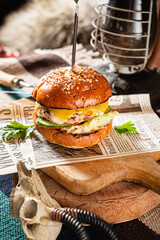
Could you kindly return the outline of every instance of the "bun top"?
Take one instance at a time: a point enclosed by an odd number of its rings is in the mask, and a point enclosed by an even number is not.
[[[61,68],[57,69],[51,71],[41,78],[38,84],[34,88],[32,93],[37,102],[47,107],[50,107],[64,109],[71,109],[84,108],[89,106],[93,106],[104,102],[108,100],[108,98],[112,95],[110,87],[108,82],[104,76],[98,72],[90,68],[86,67],[75,67],[73,72],[70,66],[65,68]]]

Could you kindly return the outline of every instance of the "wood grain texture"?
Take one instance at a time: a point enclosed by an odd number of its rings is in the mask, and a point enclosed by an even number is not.
[[[0,71],[0,84],[8,87],[14,87],[13,79],[14,81],[14,79],[18,79],[19,78],[15,76],[4,72],[2,71]]]
[[[43,168],[42,171],[55,180],[67,189],[73,193],[81,195],[87,195],[95,192],[110,185],[111,184],[123,181],[135,182],[140,184],[150,189],[159,194],[160,194],[160,166],[156,161],[160,159],[160,152],[155,152],[151,153],[143,153],[120,157],[112,158],[104,160],[97,160],[88,162],[80,163],[76,163],[67,165],[57,166],[47,168]]]
[[[125,182],[117,183],[113,184],[94,193],[85,196],[75,194],[70,192],[63,187],[58,183],[49,177],[40,170],[37,170],[48,192],[53,198],[57,200],[62,207],[70,207],[83,209],[91,212],[101,217],[105,220],[110,223],[118,223],[132,220],[141,216],[158,205],[160,202],[160,195],[154,192],[136,184],[132,183]]]

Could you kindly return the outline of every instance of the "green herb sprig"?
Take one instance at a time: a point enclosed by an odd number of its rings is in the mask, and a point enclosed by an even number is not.
[[[114,126],[115,130],[120,134],[131,132],[138,133],[134,124],[130,121],[125,123],[120,126]]]
[[[15,121],[11,121],[10,124],[5,126],[6,127],[0,128],[0,129],[5,132],[2,135],[2,140],[5,142],[9,142],[11,140],[16,140],[20,138],[23,140],[31,136],[31,134],[35,128],[34,129],[34,125],[24,126],[26,125],[20,124],[21,123]]]
[[[15,140],[15,141],[19,139],[20,138],[23,140],[29,137],[31,137],[31,134],[35,128],[34,125],[31,125],[27,126],[15,121],[11,121],[10,124],[5,126],[6,127],[0,128],[3,132],[4,131],[2,135],[2,140],[5,142],[9,142]],[[130,121],[126,123],[125,123],[120,126],[114,126],[115,130],[120,134],[129,132],[133,132],[138,133],[136,129],[134,124]]]

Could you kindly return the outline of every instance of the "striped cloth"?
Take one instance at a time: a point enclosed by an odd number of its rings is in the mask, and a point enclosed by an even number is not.
[[[38,78],[52,69],[61,66],[67,66],[66,58],[70,63],[70,58],[67,59],[67,55],[63,59],[52,52],[43,52],[43,54],[35,53],[29,55],[18,59],[14,58],[4,59],[0,59],[0,69],[9,73],[17,75],[22,78],[29,83],[32,84],[36,83]],[[138,219],[128,222],[114,225],[114,230],[119,238],[119,240],[160,240],[160,206],[158,206]],[[21,240],[25,239],[25,237],[19,221],[10,217],[9,212],[9,198],[10,192],[12,188],[12,175],[6,175],[4,176],[0,176],[0,240],[13,240],[17,239]],[[5,103],[13,101],[13,99],[19,99],[27,96],[28,89],[24,89],[25,93],[21,90],[13,89],[1,86],[0,99],[0,103],[1,105]],[[76,235],[69,229],[63,225],[62,231],[58,237],[58,240],[78,240]],[[91,227],[86,227],[92,240],[106,239],[100,233]],[[9,92],[13,90],[14,94]],[[15,95],[15,90],[17,92]],[[21,91],[23,93],[18,93]],[[86,61],[84,64],[86,65]],[[62,50],[61,53],[62,56]]]

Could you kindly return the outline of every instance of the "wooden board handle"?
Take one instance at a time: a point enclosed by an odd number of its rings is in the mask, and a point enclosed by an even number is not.
[[[0,84],[8,87],[15,87],[14,83],[14,79],[18,79],[19,78],[14,75],[9,74],[2,71],[0,71]]]
[[[160,165],[156,162],[149,158],[147,158],[143,159],[143,156],[141,160],[140,158],[138,161],[130,162],[125,162],[125,167],[127,167],[127,177],[125,180],[134,182],[139,183],[148,188],[159,194],[160,194]]]

